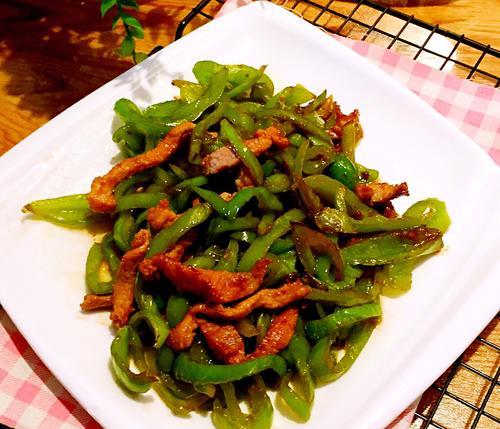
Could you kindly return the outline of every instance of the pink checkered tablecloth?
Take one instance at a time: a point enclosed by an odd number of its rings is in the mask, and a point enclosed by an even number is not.
[[[0,423],[20,429],[29,429],[96,428],[100,427],[60,384],[38,358],[6,314],[0,307]],[[457,78],[452,75],[438,71],[392,52],[368,43],[336,37],[336,39],[381,68],[420,97],[475,141],[500,165],[500,91]],[[417,401],[390,425],[390,429],[406,429],[410,424]],[[226,13],[249,2],[249,0],[229,0],[224,7],[222,13]]]

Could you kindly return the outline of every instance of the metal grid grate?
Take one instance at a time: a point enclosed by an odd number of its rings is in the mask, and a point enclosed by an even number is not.
[[[494,73],[500,66],[500,51],[459,34],[444,29],[437,25],[432,25],[417,18],[367,0],[356,2],[350,2],[327,0],[275,0],[274,2],[298,14],[308,21],[330,33],[345,36],[350,38],[374,43],[395,51],[439,70],[452,71],[455,75],[480,83],[496,87],[500,86],[500,77]],[[220,0],[202,0],[181,22],[177,28],[176,39],[207,21],[211,20],[224,1]]]
[[[496,87],[500,87],[500,77],[496,76],[494,71],[500,68],[500,51],[461,35],[446,30],[395,10],[364,0],[357,2],[341,2],[330,0],[278,0],[274,2],[298,14],[308,21],[330,33],[374,43],[403,54],[439,70],[450,71],[459,76],[476,82]],[[459,429],[500,428],[500,340],[490,337],[492,333],[498,337],[500,312],[477,339],[423,395],[412,423],[412,429]],[[176,39],[212,19],[225,0],[202,0],[181,22],[177,28]],[[461,420],[441,413],[443,404],[452,409],[461,409]],[[478,348],[485,348],[480,355],[487,356],[486,362],[475,362],[474,357]],[[457,386],[457,379],[462,380],[462,386]],[[471,389],[464,389],[464,382],[469,385]]]

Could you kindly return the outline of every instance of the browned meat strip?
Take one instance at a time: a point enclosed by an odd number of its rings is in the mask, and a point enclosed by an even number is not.
[[[266,355],[276,354],[288,346],[294,334],[298,318],[298,309],[294,307],[290,307],[274,317],[268,330],[261,343],[257,347],[255,351],[246,357],[246,361],[252,359]]]
[[[272,262],[268,259],[263,259],[257,262],[251,272],[245,272],[237,273],[225,271],[217,271],[191,267],[174,260],[164,254],[154,256],[151,261],[147,261],[141,268],[141,272],[147,276],[151,271],[151,266],[158,268],[174,285],[180,292],[193,293],[202,297],[206,302],[221,303],[226,303],[243,298],[253,293],[260,287],[268,266]],[[148,271],[146,273],[143,267],[147,267]]]
[[[121,260],[118,272],[113,285],[113,309],[110,318],[116,327],[121,327],[127,324],[129,316],[133,309],[134,290],[136,277],[139,265],[143,259],[148,249],[151,237],[149,231],[143,229],[138,231],[133,240],[131,245],[131,249],[124,254]]]
[[[246,355],[245,353],[243,339],[234,326],[229,324],[224,325],[220,325],[197,318],[197,321],[210,349],[214,352],[215,356],[223,361],[227,364],[233,364],[257,358],[265,355],[276,354],[288,346],[294,334],[298,318],[298,308],[289,308],[274,317],[268,330],[262,341],[257,347],[253,353]]]
[[[244,143],[255,155],[260,155],[270,148],[272,144],[274,144],[281,148],[285,148],[290,144],[288,140],[278,128],[274,127],[269,127],[269,128],[257,130],[253,139],[246,140]],[[215,174],[227,169],[235,167],[241,162],[237,155],[236,156],[229,147],[222,147],[209,154],[202,160],[202,164],[205,174]]]
[[[158,205],[147,210],[147,220],[150,225],[154,229],[158,231],[167,226],[177,219],[178,215],[170,209],[169,201],[166,199],[159,201]]]
[[[342,136],[344,126],[351,122],[357,122],[359,119],[359,111],[356,109],[349,114],[345,114],[341,111],[340,106],[335,102],[333,108],[333,113],[335,114],[336,120],[335,124],[329,131],[333,139],[334,138],[341,138]],[[358,131],[361,132],[361,127]]]
[[[403,195],[409,195],[408,188],[406,182],[396,185],[392,185],[380,182],[371,182],[373,183],[364,184],[360,183],[356,185],[354,190],[357,196],[366,204],[371,206],[378,205],[383,205],[388,203],[393,199]]]
[[[168,337],[166,343],[172,350],[176,351],[180,351],[189,348],[194,340],[195,332],[198,327],[198,323],[192,314],[188,313],[181,322],[171,329]]]
[[[112,307],[113,301],[112,294],[106,295],[102,295],[88,294],[84,296],[84,299],[80,306],[83,311],[90,311],[102,309],[108,309]]]
[[[263,289],[232,307],[225,307],[219,304],[197,304],[193,306],[191,312],[194,314],[202,314],[211,318],[220,318],[233,321],[240,320],[248,315],[254,310],[258,308],[273,310],[281,308],[308,295],[311,291],[311,287],[304,285],[299,279],[275,289]]]
[[[215,323],[209,322],[202,319],[197,319],[200,329],[206,340],[208,346],[214,353],[216,357],[229,364],[237,363],[245,360],[245,354],[244,343],[240,335],[234,326],[229,324],[223,325],[219,325]]]
[[[198,326],[194,318],[199,313],[214,319],[222,319],[234,321],[240,320],[248,315],[254,310],[258,308],[273,310],[281,308],[293,302],[303,298],[310,293],[311,288],[305,285],[299,280],[286,284],[276,289],[265,289],[258,292],[252,296],[239,303],[233,307],[225,307],[219,304],[214,305],[204,304],[197,304],[193,306],[182,322],[173,329],[170,333],[169,340],[169,344],[176,352],[184,349],[190,347],[194,338],[194,333]]]
[[[134,157],[128,158],[115,165],[106,175],[95,178],[92,183],[90,192],[87,197],[89,202],[90,207],[94,212],[105,213],[114,211],[116,207],[116,200],[113,193],[114,189],[119,183],[135,174],[158,165],[166,161],[179,147],[183,139],[188,136],[194,127],[194,123],[187,122],[174,127],[155,148]]]

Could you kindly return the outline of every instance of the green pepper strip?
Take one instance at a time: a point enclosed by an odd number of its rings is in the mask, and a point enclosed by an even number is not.
[[[336,380],[348,371],[355,361],[368,341],[375,327],[374,323],[368,320],[355,325],[352,329],[345,345],[345,355],[336,363],[332,357],[331,346],[334,340],[329,337],[323,337],[317,342],[311,351],[310,358],[310,367],[315,379],[318,384],[325,384]]]
[[[196,363],[190,360],[186,353],[181,353],[174,362],[174,376],[178,379],[190,383],[205,384],[209,383],[216,384],[226,383],[236,381],[259,373],[270,368],[280,376],[283,376],[286,372],[287,367],[284,359],[276,355],[268,355],[251,360],[240,364],[226,365],[216,365]]]
[[[153,171],[154,173],[154,183],[164,187],[165,188],[169,188],[174,185],[178,182],[178,177],[171,171],[166,171],[160,167],[155,167]],[[115,189],[115,196],[116,194],[116,187]]]
[[[280,255],[276,255],[268,254],[268,256],[272,261],[268,268],[268,272],[263,283],[264,286],[267,287],[272,285],[278,282],[288,275],[292,273],[297,271],[295,267],[296,263],[296,255],[294,251],[289,251]]]
[[[238,96],[250,89],[253,85],[259,81],[264,74],[266,66],[261,66],[256,73],[243,81],[238,85],[233,88],[228,92],[226,94],[229,98],[233,98]]]
[[[279,392],[279,397],[284,401],[288,408],[299,422],[303,423],[308,421],[310,417],[312,404],[309,403],[300,396],[289,386],[292,376],[292,374],[288,373],[281,379],[278,392]]]
[[[158,140],[168,132],[172,128],[173,124],[163,122],[156,118],[144,116],[138,107],[130,100],[122,98],[117,101],[114,106],[114,110],[118,117],[126,124],[132,125],[135,129],[150,139],[150,143],[154,140]]]
[[[294,181],[297,179],[301,179],[303,175],[303,170],[304,162],[307,151],[309,148],[309,140],[305,140],[298,148],[295,160],[294,167],[293,171]]]
[[[356,282],[355,286],[341,290],[330,290],[326,291],[314,289],[306,298],[306,299],[314,301],[321,301],[333,303],[340,306],[349,307],[369,303],[375,300],[378,296],[380,292],[380,284],[368,278],[362,278]]]
[[[300,222],[304,220],[305,216],[301,210],[297,209],[292,209],[287,212],[278,218],[277,218],[268,234],[258,237],[249,247],[242,256],[237,268],[238,271],[250,271],[256,262],[264,257],[265,257],[271,246],[276,240],[289,231],[293,222]]]
[[[112,136],[112,140],[115,142],[120,149],[121,153],[126,157],[135,156],[143,152],[144,148],[144,135],[137,131],[133,126],[129,125],[124,125],[115,130]]]
[[[208,179],[204,176],[194,176],[196,177],[189,178],[184,180],[176,185],[175,185],[174,189],[178,191],[180,190],[189,189],[193,187],[196,187],[205,185],[208,183]]]
[[[275,117],[279,119],[292,121],[293,123],[301,129],[309,133],[322,139],[331,144],[331,138],[329,134],[324,130],[309,120],[300,115],[293,112],[279,109],[271,109],[263,108],[255,113],[257,118],[267,117],[265,116]]]
[[[257,228],[257,234],[259,235],[263,235],[267,234],[272,227],[273,223],[274,223],[275,217],[274,213],[267,213],[262,216],[262,217]]]
[[[159,370],[165,373],[169,373],[172,367],[175,356],[173,352],[170,348],[166,346],[162,346],[158,351],[156,359],[156,364]]]
[[[264,179],[264,185],[270,192],[275,193],[280,193],[285,192],[290,190],[290,181],[289,177],[285,174],[281,173],[277,173],[269,176]]]
[[[224,117],[230,121],[235,127],[253,136],[253,134],[255,131],[255,122],[252,116],[241,109],[239,109],[238,103],[232,103],[229,105],[227,105],[224,113]]]
[[[420,219],[427,227],[439,229],[444,234],[448,229],[451,224],[451,220],[447,211],[446,204],[442,201],[435,198],[429,198],[415,203],[404,213],[403,217],[416,218]]]
[[[201,255],[199,256],[195,256],[188,259],[185,263],[187,265],[195,268],[212,269],[214,268],[217,262],[213,257],[205,255]]]
[[[371,303],[337,310],[333,313],[322,319],[307,322],[305,328],[308,337],[314,340],[318,340],[325,336],[335,337],[341,329],[348,328],[364,320],[376,317],[383,315],[379,301]]]
[[[226,69],[222,69],[214,74],[208,86],[203,94],[194,102],[180,107],[171,118],[173,120],[179,120],[194,121],[207,109],[218,101],[221,97],[225,89],[227,82],[228,74]]]
[[[151,178],[151,171],[145,171],[137,174],[123,181],[117,185],[113,193],[114,193],[115,198],[119,198],[123,195],[133,186],[139,183],[149,181]]]
[[[272,172],[273,172],[277,165],[277,164],[274,160],[270,159],[267,159],[262,166],[264,177],[266,177],[270,176]]]
[[[220,234],[225,232],[232,231],[251,230],[256,228],[260,222],[259,218],[248,215],[247,216],[235,218],[234,220],[227,220],[223,218],[219,217],[212,220],[209,226],[208,230],[208,234],[207,241],[210,243]]]
[[[257,345],[261,344],[270,326],[272,321],[272,316],[268,313],[263,312],[258,316],[257,320],[256,325],[258,332],[258,334],[256,338],[256,345]]]
[[[350,265],[344,265],[344,276],[342,280],[334,280],[330,273],[331,261],[329,255],[320,255],[316,260],[315,273],[319,281],[330,290],[342,290],[353,286],[358,278],[363,274],[363,270],[357,267],[354,267]]]
[[[220,124],[220,133],[222,138],[227,140],[236,154],[240,159],[243,164],[247,167],[254,184],[259,186],[263,184],[263,171],[255,154],[244,144],[243,140],[237,131],[225,118]]]
[[[269,252],[276,254],[280,254],[288,251],[294,248],[296,246],[295,245],[292,239],[288,238],[285,238],[281,239],[281,238],[276,240],[270,248]]]
[[[326,99],[327,95],[327,91],[323,90],[315,99],[311,101],[309,105],[306,106],[303,113],[306,115],[311,113],[317,110],[320,106]]]
[[[358,143],[357,132],[356,128],[357,126],[356,122],[350,122],[343,127],[342,132],[341,145],[342,151],[353,163],[355,159],[355,149]]]
[[[167,118],[171,117],[175,112],[177,110],[182,106],[187,104],[181,100],[170,100],[168,101],[162,102],[154,104],[146,108],[143,113],[147,117],[156,117],[160,119]]]
[[[130,210],[126,210],[121,212],[118,217],[113,226],[113,238],[118,248],[123,252],[127,252],[130,248],[131,243],[134,235],[136,231],[136,227],[135,220]]]
[[[277,211],[283,211],[283,206],[279,199],[268,190],[263,187],[246,188],[236,193],[230,201],[223,200],[216,192],[196,187],[192,187],[192,190],[196,193],[211,205],[215,211],[230,220],[234,220],[242,207],[255,196],[259,202],[259,206],[262,210]]]
[[[104,257],[109,266],[113,278],[114,278],[119,268],[120,263],[120,259],[113,248],[113,242],[114,242],[112,234],[108,234],[103,238],[102,245],[102,249]]]
[[[384,265],[381,269],[375,272],[374,282],[381,290],[382,295],[392,297],[398,296],[406,292],[411,289],[412,281],[412,272],[418,261],[418,259],[413,259]]]
[[[153,345],[154,348],[159,349],[164,343],[169,333],[169,329],[164,319],[160,316],[154,312],[150,310],[141,310],[137,312],[130,318],[129,325],[136,328],[140,321],[145,321],[148,325],[154,334],[155,341]]]
[[[235,239],[244,243],[250,244],[257,238],[257,234],[255,232],[251,231],[236,231],[230,234],[231,238]]]
[[[221,102],[216,108],[213,112],[208,115],[203,119],[196,124],[192,132],[191,137],[188,158],[188,162],[199,165],[201,163],[201,159],[200,152],[203,141],[204,136],[208,129],[212,126],[218,123],[223,117],[227,106],[227,102]]]
[[[390,231],[395,231],[403,229],[412,228],[423,225],[420,219],[408,217],[394,218],[387,218],[381,215],[366,217],[360,220],[353,219],[344,212],[333,208],[327,207],[316,214],[314,218],[315,222],[319,229],[325,232],[336,233],[368,233]]]
[[[150,389],[151,385],[155,378],[147,375],[144,373],[136,374],[129,370],[129,344],[133,341],[140,341],[134,334],[129,326],[126,326],[119,329],[116,336],[111,345],[111,361],[113,370],[117,380],[130,391],[136,393],[144,393]]]
[[[108,294],[112,292],[112,282],[101,282],[99,279],[99,269],[104,257],[103,252],[102,245],[95,243],[90,249],[87,257],[86,264],[85,275],[86,283],[89,288],[93,293],[101,295],[102,294]]]
[[[164,252],[189,230],[204,222],[209,217],[212,212],[211,207],[207,204],[200,204],[191,208],[185,212],[170,225],[167,227],[162,229],[152,240],[149,250],[146,255],[147,259],[157,254]]]
[[[167,318],[168,326],[173,329],[185,316],[189,310],[189,303],[187,299],[183,295],[177,294],[172,294],[169,298],[167,302],[166,314]]]
[[[230,240],[226,250],[223,257],[219,262],[214,268],[214,270],[226,271],[233,272],[236,270],[238,259],[239,246],[238,241],[234,240]]]
[[[358,172],[356,168],[352,162],[346,154],[340,153],[336,157],[332,164],[330,166],[328,170],[328,175],[332,178],[337,180],[343,184],[348,188],[352,190],[355,186],[358,180]]]
[[[347,264],[356,265],[367,265],[371,266],[387,264],[415,258],[437,252],[443,247],[442,234],[439,230],[423,227],[413,228],[413,229],[391,232],[368,238],[353,244],[342,249],[342,255]]]
[[[356,212],[360,214],[364,217],[371,216],[381,216],[376,210],[362,203],[356,194],[346,187],[340,182],[325,175],[313,175],[303,178],[305,182],[320,198],[331,206],[335,205],[335,194],[341,189],[345,189],[345,202],[350,213]]]
[[[136,302],[139,309],[151,311],[159,315],[158,307],[156,302],[151,294],[147,293],[143,290],[143,282],[142,277],[138,276],[136,280],[134,291],[134,298]]]
[[[200,98],[204,91],[205,87],[198,83],[191,82],[186,80],[177,79],[172,81],[172,85],[176,86],[180,91],[179,96],[180,100],[186,102],[190,103],[195,101]],[[173,109],[172,113],[173,113],[178,109]]]
[[[249,414],[243,413],[240,408],[233,383],[221,384],[224,396],[226,407],[224,408],[219,399],[214,400],[213,411],[211,415],[212,422],[216,429],[270,429],[272,424],[273,410],[272,404],[266,392],[266,386],[260,376],[254,376],[255,382],[248,390],[249,396]]]
[[[69,227],[79,228],[86,227],[91,219],[91,213],[85,193],[54,198],[34,201],[26,205],[22,209],[22,213],[30,213],[54,224]]]
[[[124,195],[117,199],[117,207],[116,209],[118,212],[131,209],[140,208],[144,209],[153,207],[157,205],[160,201],[164,199],[168,199],[167,195],[163,193],[136,193]]]
[[[292,235],[297,251],[297,253],[307,273],[314,276],[316,263],[312,250],[320,254],[325,254],[329,255],[331,261],[335,267],[335,274],[336,280],[341,280],[343,276],[344,263],[338,245],[323,234],[300,224],[296,224],[293,228]]]
[[[279,393],[288,406],[302,422],[309,420],[314,396],[314,384],[309,367],[309,362],[310,345],[299,327],[288,347],[290,352],[291,358],[298,372],[299,380],[299,385],[302,395],[297,394],[289,385],[291,374],[287,374],[282,380],[280,384]]]

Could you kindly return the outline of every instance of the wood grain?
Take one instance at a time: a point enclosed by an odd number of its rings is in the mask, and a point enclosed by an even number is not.
[[[121,37],[115,32],[110,31],[111,17],[100,20],[98,0],[60,0],[56,1],[36,0],[0,0],[0,155],[62,111],[132,66],[129,60],[120,59],[114,54]],[[412,1],[404,0],[399,9],[407,13],[495,47],[500,47],[500,33],[498,29],[499,0]],[[145,39],[138,44],[138,49],[148,53],[157,44],[165,45],[173,40],[177,24],[198,1],[192,0],[142,0],[139,17],[145,28]],[[480,405],[490,383],[468,370],[460,368],[450,384],[450,391],[475,405]],[[442,402],[434,417],[436,422],[449,429],[468,429],[475,416],[467,408],[448,396]],[[500,354],[489,346],[476,341],[466,352],[464,360],[474,368],[492,377],[500,362]],[[440,393],[432,387],[425,394],[419,408],[421,413],[427,414]],[[483,334],[492,342],[500,346],[500,325],[496,318]],[[488,412],[500,417],[500,388],[497,386],[486,408]],[[455,54],[458,60],[471,64],[477,60],[477,53],[464,48]],[[483,417],[478,427],[484,429],[499,429],[498,424]],[[409,28],[407,38],[418,39],[427,35],[417,28]],[[486,66],[495,74],[500,75],[499,61],[491,61]],[[464,77],[464,69],[450,65],[445,69]],[[375,32],[366,40],[382,43],[381,36]],[[360,11],[360,19],[377,19],[368,12]],[[405,54],[413,54],[402,45],[394,48]],[[413,424],[412,429],[423,427],[423,422],[417,419]],[[347,10],[354,6],[349,2],[337,2]],[[206,21],[199,17],[192,25],[201,25]],[[356,37],[358,29],[352,27],[349,36]],[[318,13],[310,8],[300,12],[306,14]],[[380,23],[390,28],[396,23],[389,21]],[[436,386],[441,386],[445,378],[441,377]],[[287,7],[293,2],[281,1]],[[450,47],[442,42],[444,51]],[[433,3],[424,8],[423,3]]]

